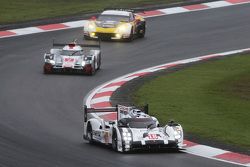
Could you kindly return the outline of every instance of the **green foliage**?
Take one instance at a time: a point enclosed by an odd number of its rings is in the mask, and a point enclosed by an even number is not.
[[[234,145],[250,148],[250,79],[250,54],[245,55],[229,57],[220,60],[212,61],[196,64],[173,73],[162,76],[143,85],[134,95],[134,99],[137,104],[149,103],[151,112],[163,123],[167,122],[170,119],[174,119],[182,124],[186,132]]]

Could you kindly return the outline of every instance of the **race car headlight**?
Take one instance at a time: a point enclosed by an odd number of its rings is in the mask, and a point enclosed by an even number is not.
[[[118,26],[118,28],[117,29],[119,33],[123,33],[127,31],[127,27],[128,28],[126,24],[125,24]]]
[[[175,139],[180,139],[182,134],[181,131],[182,130],[178,127],[175,127],[174,130],[174,135]]]
[[[116,34],[115,37],[119,39],[123,36],[120,34]]]
[[[88,27],[89,31],[95,31],[96,27],[94,23],[93,24],[92,22],[88,24]]]
[[[127,132],[123,132],[122,135],[123,135],[123,139],[126,141],[131,141],[132,140],[131,133]]]
[[[123,136],[126,137],[124,136],[131,137],[131,133],[127,132],[123,132]]]
[[[86,62],[84,60],[81,65],[84,66],[86,65]]]
[[[175,140],[176,139],[180,139],[181,137],[180,133],[178,131],[174,131]]]
[[[85,64],[86,62],[89,63],[92,59],[92,57],[91,56],[88,56],[84,57]]]

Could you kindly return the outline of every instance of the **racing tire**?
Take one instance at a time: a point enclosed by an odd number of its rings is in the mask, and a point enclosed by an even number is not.
[[[96,69],[96,60],[94,58],[94,61],[91,73],[90,74],[91,76],[95,75]]]
[[[91,72],[90,70],[87,74],[88,76],[92,76],[95,75],[96,69],[95,70],[95,65],[96,63],[94,59],[93,67],[91,67]]]
[[[84,40],[91,40],[92,38],[86,35],[84,35]]]
[[[99,70],[101,66],[101,55],[100,53],[99,58],[97,65],[97,70]]]
[[[114,151],[118,151],[118,144],[117,135],[116,131],[112,132],[115,134],[112,136],[112,148]]]
[[[51,65],[47,64],[44,64],[43,69],[43,73],[46,74],[52,74],[52,69]]]
[[[143,25],[143,26],[138,32],[138,37],[140,38],[144,38],[146,30],[145,25]]]
[[[87,138],[90,144],[92,144],[94,142],[93,138],[93,134],[92,127],[89,123],[88,125],[87,130]]]
[[[178,146],[176,147],[170,148],[170,151],[175,153],[179,153],[180,152],[180,148]]]
[[[126,39],[126,42],[132,42],[134,39],[133,28],[132,26],[131,31],[129,38]]]

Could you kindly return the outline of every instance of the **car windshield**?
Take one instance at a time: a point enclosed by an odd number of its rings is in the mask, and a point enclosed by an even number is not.
[[[114,21],[121,22],[119,21],[128,22],[129,20],[129,16],[115,15],[100,15],[97,20],[98,21]]]
[[[118,125],[121,126],[133,128],[155,128],[156,126],[156,125],[155,121],[151,118],[124,118],[120,120],[119,119]]]
[[[77,51],[71,50],[73,51],[69,50],[62,50],[61,55],[72,56],[81,56],[82,55],[82,51]]]

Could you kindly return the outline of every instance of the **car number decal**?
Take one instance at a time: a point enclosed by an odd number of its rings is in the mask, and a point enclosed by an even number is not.
[[[63,61],[64,59],[63,63],[64,61],[63,66],[64,67],[73,67],[74,65],[74,63],[75,59],[73,58],[64,58]]]
[[[148,138],[151,139],[158,139],[158,135],[156,134],[148,134]]]

